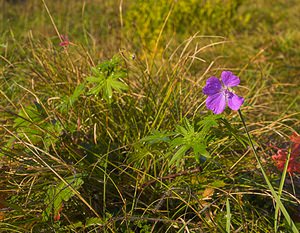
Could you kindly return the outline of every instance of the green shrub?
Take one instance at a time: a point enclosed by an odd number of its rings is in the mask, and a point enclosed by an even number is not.
[[[243,0],[215,0],[205,1],[193,0],[177,1],[163,0],[159,1],[155,0],[143,1],[139,0],[128,7],[125,18],[125,30],[135,37],[133,40],[137,43],[141,43],[151,50],[155,44],[159,34],[170,11],[170,15],[164,28],[163,36],[167,40],[173,33],[182,38],[185,38],[197,32],[198,32],[202,35],[206,34],[221,35],[229,35],[236,27],[245,25],[250,19],[250,14],[242,15],[242,16],[238,14],[239,7],[243,4]]]

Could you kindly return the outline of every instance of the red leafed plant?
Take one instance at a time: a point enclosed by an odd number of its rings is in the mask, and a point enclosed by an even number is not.
[[[296,172],[299,173],[300,173],[300,135],[294,132],[290,137],[290,140],[292,144],[291,146],[290,157],[287,169],[288,172],[292,174]],[[272,158],[275,162],[277,167],[280,171],[283,171],[288,155],[288,150],[284,149],[278,149],[277,154],[273,155]]]

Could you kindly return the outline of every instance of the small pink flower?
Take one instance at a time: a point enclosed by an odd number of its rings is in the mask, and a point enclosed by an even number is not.
[[[61,35],[61,40],[62,40],[59,44],[60,46],[65,47],[69,46],[70,44],[70,42],[67,35]]]

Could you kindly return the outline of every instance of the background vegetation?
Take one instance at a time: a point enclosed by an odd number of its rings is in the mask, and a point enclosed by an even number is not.
[[[0,232],[275,232],[290,232],[289,224],[279,215],[278,228],[275,223],[275,203],[256,162],[237,113],[226,110],[224,114],[216,116],[206,109],[202,89],[207,78],[213,75],[219,77],[222,70],[230,70],[240,77],[242,83],[236,91],[246,99],[242,111],[264,167],[274,187],[278,190],[281,174],[270,157],[277,152],[275,147],[288,148],[291,132],[300,132],[299,64],[300,60],[299,1],[223,0],[200,1],[196,0],[181,0],[118,1],[92,0],[80,1],[0,0],[1,15],[0,42],[0,160]],[[295,174],[287,176],[281,199],[299,228],[299,176]],[[68,35],[67,46],[60,46],[61,35]]]

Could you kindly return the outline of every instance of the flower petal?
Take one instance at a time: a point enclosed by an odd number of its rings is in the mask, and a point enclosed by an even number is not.
[[[230,87],[236,86],[239,85],[240,81],[239,77],[235,76],[232,72],[228,71],[223,71],[221,75],[221,78],[225,86]]]
[[[300,157],[300,144],[296,143],[295,142],[292,146],[291,153],[291,158],[293,158]]]
[[[206,105],[208,109],[212,110],[215,114],[219,114],[223,112],[226,106],[226,100],[225,96],[223,92],[221,92],[216,94],[208,96],[206,100]]]
[[[206,84],[204,88],[203,87],[203,92],[204,94],[210,96],[208,95],[213,95],[218,93],[218,91],[219,93],[222,87],[222,85],[219,79],[215,77],[210,77],[206,82]]]
[[[241,97],[231,92],[228,92],[228,105],[230,109],[237,111],[244,102],[244,98]]]
[[[296,132],[292,132],[294,133],[290,136],[290,140],[294,143],[296,143],[300,144],[300,134],[299,136]]]
[[[272,156],[272,159],[275,161],[284,161],[285,163],[287,156],[287,152],[285,150],[281,149],[280,148],[277,152],[277,154]]]

